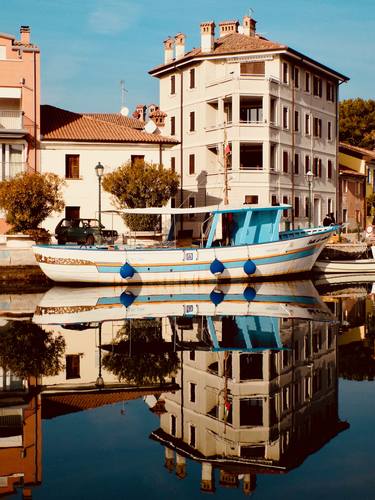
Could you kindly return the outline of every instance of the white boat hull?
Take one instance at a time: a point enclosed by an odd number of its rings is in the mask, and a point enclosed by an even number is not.
[[[74,247],[51,245],[41,245],[33,247],[36,259],[44,273],[52,280],[58,282],[79,282],[103,284],[182,283],[210,282],[240,280],[245,280],[250,277],[259,278],[301,273],[310,271],[332,232],[326,227],[301,236],[269,243],[224,247],[202,248],[114,249],[114,250],[92,247]],[[125,263],[129,264],[134,273],[126,279],[120,275],[121,268]],[[214,272],[211,265],[215,260],[221,262],[223,269],[219,272]],[[248,260],[253,263],[254,271],[250,275],[243,269]]]
[[[316,261],[314,269],[317,273],[328,274],[332,273],[337,274],[346,274],[350,273],[357,274],[375,274],[375,259],[363,259],[359,260],[328,260]]]

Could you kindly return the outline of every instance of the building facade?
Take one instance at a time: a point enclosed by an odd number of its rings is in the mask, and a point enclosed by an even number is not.
[[[169,165],[169,149],[177,143],[177,139],[162,136],[156,126],[153,133],[144,132],[145,122],[133,118],[125,117],[120,114],[79,114],[44,104],[41,108],[42,139],[41,144],[41,171],[55,173],[65,180],[63,191],[66,210],[62,213],[54,213],[43,223],[44,227],[53,233],[57,224],[62,217],[73,218],[98,218],[98,195],[99,185],[95,167],[99,161],[104,167],[104,174],[111,172],[125,163],[143,160],[151,163]],[[118,215],[102,213],[102,222],[108,228],[115,228],[121,235],[126,229],[122,218]],[[101,189],[101,211],[116,209],[109,193]]]
[[[219,23],[219,37],[215,39],[215,22],[200,24],[201,44],[197,49],[185,52],[185,36],[181,33],[164,41],[164,63],[149,72],[160,81],[160,107],[167,115],[165,133],[179,139],[180,144],[172,150],[171,165],[181,175],[181,190],[175,206],[209,205],[228,201],[232,205],[290,203],[294,208],[288,216],[295,227],[306,225],[309,217],[310,196],[313,224],[321,223],[325,212],[336,212],[337,146],[337,106],[339,85],[346,77],[287,46],[267,40],[256,32],[256,21],[246,15],[241,26],[236,20]],[[306,175],[310,171],[314,174],[312,190],[307,186]]]

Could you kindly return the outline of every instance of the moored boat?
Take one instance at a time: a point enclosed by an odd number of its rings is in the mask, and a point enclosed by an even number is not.
[[[286,275],[310,271],[331,234],[337,230],[337,226],[321,227],[280,232],[279,228],[283,210],[289,209],[289,205],[263,207],[251,206],[236,209],[211,207],[201,207],[193,209],[156,208],[136,209],[124,209],[123,213],[150,215],[161,214],[172,216],[203,214],[211,214],[202,225],[202,233],[196,245],[181,247],[178,238],[174,238],[173,230],[169,231],[167,239],[163,242],[147,247],[124,245],[104,246],[85,246],[37,245],[33,247],[36,259],[44,273],[52,280],[58,282],[77,282],[113,284],[217,282]]]
[[[321,274],[340,274],[344,275],[353,273],[354,274],[375,274],[375,259],[361,259],[357,260],[325,260],[317,261],[314,267],[314,271]]]

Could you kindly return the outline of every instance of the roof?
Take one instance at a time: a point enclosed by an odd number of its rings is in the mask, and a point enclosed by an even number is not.
[[[41,133],[43,141],[63,141],[86,142],[133,143],[178,144],[177,140],[171,137],[164,136],[157,134],[151,134],[140,130],[133,127],[115,123],[115,118],[105,120],[96,118],[99,116],[110,116],[110,114],[94,114],[88,115],[69,111],[49,105],[41,105]]]
[[[349,143],[340,142],[339,147],[339,151],[344,153],[345,152],[349,151],[361,156],[362,157],[364,156],[370,158],[371,160],[375,160],[375,152],[374,150],[370,150],[348,144]],[[343,151],[346,150],[348,151]]]
[[[360,177],[365,178],[366,176],[366,174],[361,173],[355,170],[343,165],[339,165],[339,171],[340,175],[350,175],[356,177]]]
[[[339,79],[348,80],[347,77],[310,58],[287,46],[278,42],[271,41],[260,35],[250,36],[238,33],[231,33],[216,39],[215,39],[213,51],[209,52],[202,52],[200,48],[193,49],[185,54],[185,56],[166,64],[162,64],[150,70],[149,74],[153,75],[164,69],[168,69],[170,67],[174,68],[175,64],[180,64],[196,58],[206,57],[208,58],[221,55],[262,52],[269,51],[281,51],[288,52],[292,55],[302,59],[306,62],[316,65],[324,70],[335,74]]]
[[[75,392],[68,394],[47,394],[43,395],[42,414],[43,419],[53,418],[57,416],[100,407],[105,405],[112,404],[119,402],[134,400],[150,394],[154,394],[155,390],[151,389],[139,390],[106,391],[104,390],[86,393]]]
[[[82,113],[83,115],[89,117],[99,120],[117,124],[118,125],[124,126],[136,129],[143,130],[145,125],[143,121],[132,117],[124,116],[119,113]]]

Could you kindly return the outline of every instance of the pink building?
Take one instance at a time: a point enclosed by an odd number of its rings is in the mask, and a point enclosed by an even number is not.
[[[0,33],[0,167],[0,180],[11,177],[22,171],[32,171],[39,170],[40,113],[40,52],[38,47],[30,42],[30,27],[21,25],[20,32],[20,40],[16,40],[14,36]]]

